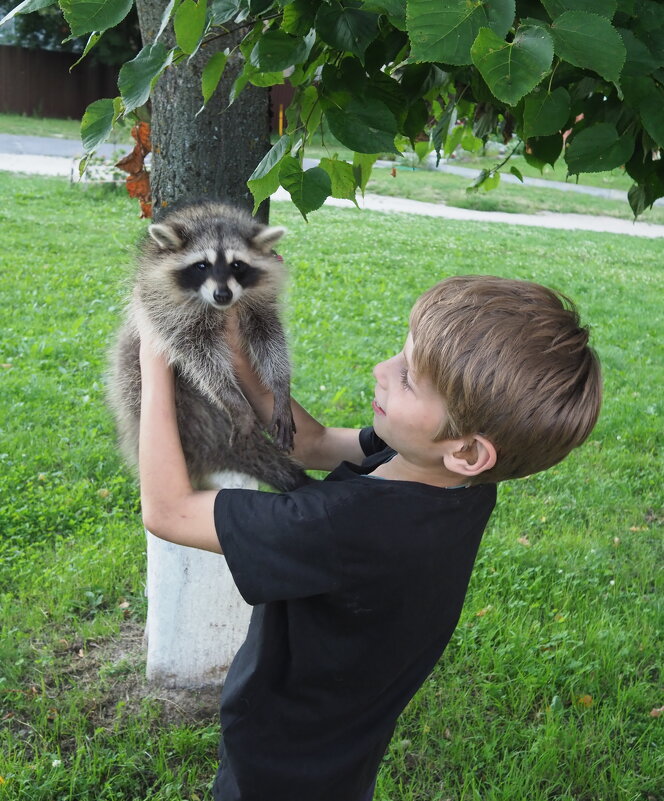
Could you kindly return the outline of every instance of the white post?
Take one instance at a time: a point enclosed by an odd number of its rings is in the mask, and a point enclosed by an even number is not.
[[[147,679],[158,686],[174,688],[194,688],[223,684],[229,666],[246,635],[252,608],[239,595],[223,556],[168,543],[147,532],[147,582],[146,591],[148,607],[145,637],[147,645]],[[246,476],[229,472],[218,475],[219,487],[256,489],[258,482]]]

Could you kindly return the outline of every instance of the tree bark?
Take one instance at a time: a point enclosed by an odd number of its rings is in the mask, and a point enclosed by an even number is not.
[[[269,99],[267,90],[248,86],[228,109],[229,92],[242,66],[240,56],[229,59],[217,91],[200,114],[196,116],[202,104],[201,81],[202,68],[211,53],[236,44],[227,36],[212,43],[203,53],[166,71],[153,89],[151,127],[153,153],[151,184],[154,217],[158,220],[174,202],[217,199],[253,211],[253,199],[245,183],[269,147]],[[172,687],[199,687],[222,684],[232,658],[244,640],[251,610],[238,593],[223,557],[161,542],[148,533],[148,613],[145,636],[147,648],[147,678],[155,684]],[[144,45],[153,42],[165,7],[163,0],[136,0]],[[219,487],[257,487],[254,480],[237,474],[226,474]],[[264,202],[256,215],[262,222],[268,222],[269,204]],[[174,43],[172,31],[165,30],[162,41],[170,48]]]
[[[246,185],[246,181],[270,147],[269,104],[269,90],[248,85],[229,108],[228,104],[231,88],[242,67],[242,56],[238,53],[229,59],[216,92],[201,113],[196,116],[203,103],[201,84],[202,70],[210,55],[235,44],[242,38],[244,31],[239,31],[215,40],[200,50],[194,57],[166,70],[157,83],[152,94],[152,115],[151,126],[153,153],[151,180],[154,218],[158,219],[174,202],[207,199],[220,200],[253,211],[253,199]],[[152,43],[160,25],[165,4],[159,0],[136,0],[143,44]],[[176,43],[170,25],[162,35],[161,41],[170,48]],[[269,200],[259,207],[257,216],[262,222],[268,222]]]

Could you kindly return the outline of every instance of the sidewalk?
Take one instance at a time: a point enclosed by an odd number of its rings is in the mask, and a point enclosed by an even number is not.
[[[359,208],[388,213],[394,212],[465,221],[506,224],[564,230],[584,230],[653,238],[664,238],[664,226],[626,220],[610,217],[546,212],[530,215],[488,211],[480,211],[387,196],[366,194],[364,199],[358,197]],[[66,177],[73,181],[78,180],[78,161],[83,154],[82,145],[76,141],[0,134],[0,170]],[[550,182],[538,179],[526,179],[525,183],[551,187],[552,191],[580,191],[605,197],[623,198],[624,194],[611,190]],[[442,165],[444,171],[471,177],[476,171],[449,165]],[[103,145],[98,154],[107,157],[113,157],[124,149],[114,145]],[[354,208],[354,204],[350,201],[328,198],[326,205]],[[289,201],[290,197],[286,191],[280,188],[271,198],[275,201]],[[314,165],[314,161],[304,164],[307,168]],[[503,179],[518,179],[506,174]]]

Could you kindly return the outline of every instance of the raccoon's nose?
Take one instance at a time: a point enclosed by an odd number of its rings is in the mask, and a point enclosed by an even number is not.
[[[231,290],[227,288],[223,289],[216,289],[213,294],[214,299],[216,303],[223,304],[227,304],[231,300],[233,296]]]

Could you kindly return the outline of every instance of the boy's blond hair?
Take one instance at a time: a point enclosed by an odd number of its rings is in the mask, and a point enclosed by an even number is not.
[[[578,313],[569,299],[536,283],[488,276],[459,276],[445,279],[419,298],[412,310],[409,323],[414,337],[413,366],[416,374],[428,376],[446,403],[447,420],[435,439],[460,439],[478,433],[490,440],[498,452],[496,466],[475,478],[475,483],[495,482],[532,474],[556,464],[588,437],[599,415],[602,389],[599,361],[593,349],[588,346],[589,330],[580,325]]]

